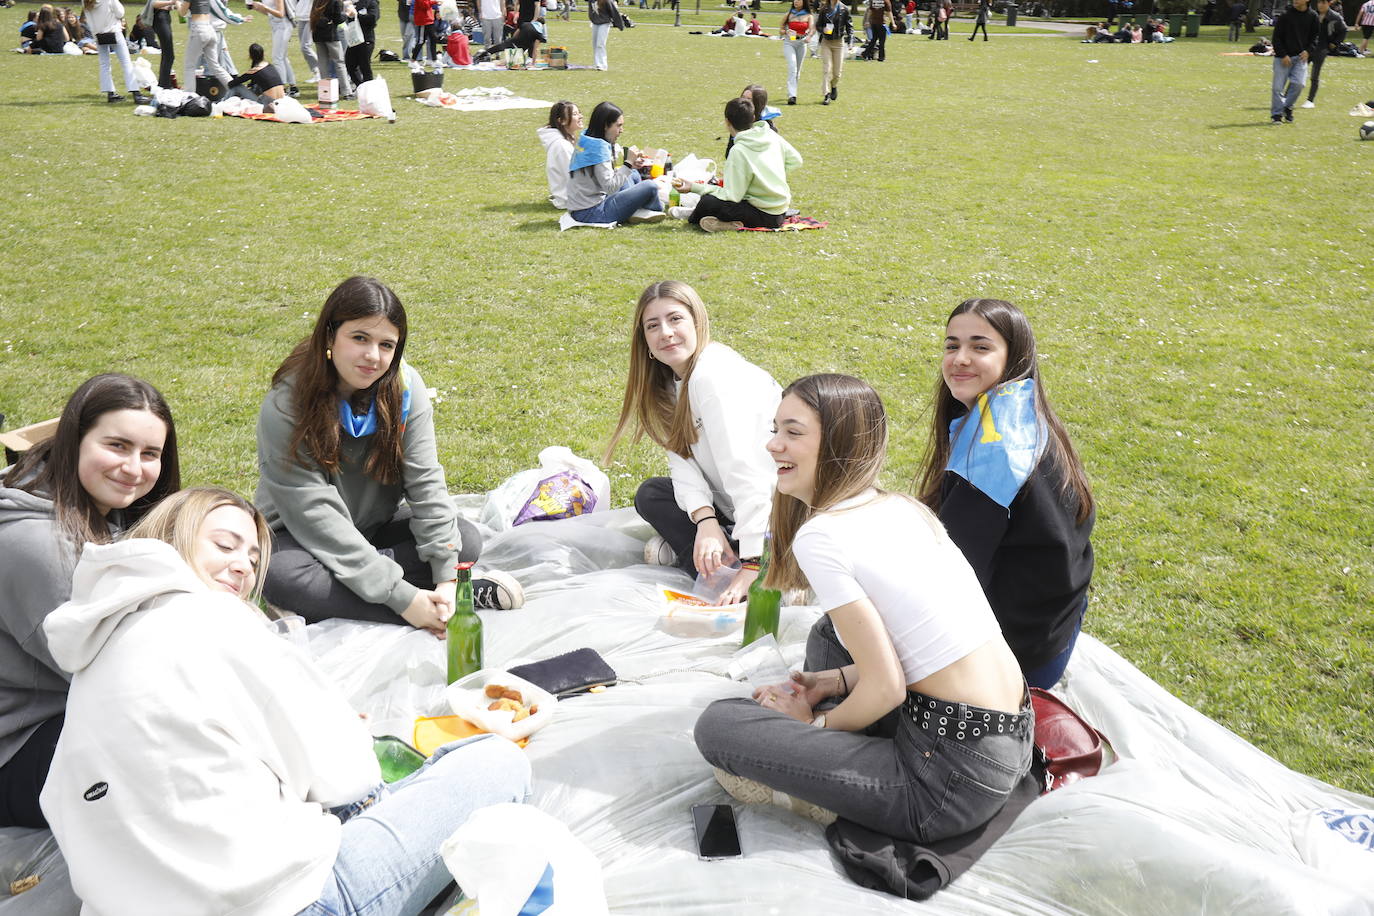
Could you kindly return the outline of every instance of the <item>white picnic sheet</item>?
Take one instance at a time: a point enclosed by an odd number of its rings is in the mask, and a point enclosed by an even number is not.
[[[739,636],[681,639],[657,630],[660,584],[684,588],[690,580],[677,570],[642,565],[642,548],[651,532],[629,508],[564,521],[527,524],[490,538],[480,564],[514,573],[526,587],[527,606],[512,612],[484,612],[487,666],[507,666],[588,646],[600,651],[622,680],[604,693],[566,699],[526,748],[535,769],[532,803],[564,823],[600,859],[610,911],[615,914],[915,914],[1366,914],[1374,912],[1374,867],[1360,869],[1336,857],[1324,872],[1305,861],[1328,862],[1309,850],[1315,808],[1374,808],[1374,799],[1338,790],[1285,767],[1172,696],[1103,644],[1084,633],[1057,693],[1108,736],[1120,759],[1100,775],[1035,800],[1003,838],[964,876],[922,904],[859,888],[846,878],[826,846],[820,826],[777,808],[736,806],[744,858],[702,863],[695,855],[689,812],[691,804],[729,802],[691,741],[699,710],[716,698],[748,695],[748,688],[723,674]],[[409,627],[330,621],[309,627],[310,649],[379,734],[409,735],[415,716],[449,713],[439,700],[445,672],[443,643]],[[46,831],[0,830],[0,877],[7,883],[36,861],[48,880],[49,901],[60,896],[61,871]],[[787,662],[798,665],[817,608],[784,608],[779,636]],[[75,913],[52,903],[34,911],[0,893],[0,913]],[[465,513],[475,520],[484,498],[458,497]]]
[[[471,87],[452,93],[440,89],[424,90],[416,95],[416,101],[429,106],[460,111],[486,111],[551,107],[553,102],[528,98],[516,95],[506,87]]]

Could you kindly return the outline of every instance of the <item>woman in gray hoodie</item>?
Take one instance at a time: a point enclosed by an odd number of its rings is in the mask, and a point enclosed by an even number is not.
[[[47,826],[37,803],[62,725],[69,680],[50,654],[41,625],[48,614],[70,598],[73,569],[85,543],[106,543],[164,496],[180,488],[175,431],[169,407],[158,391],[146,382],[121,374],[104,374],[84,382],[68,400],[53,437],[32,447],[6,472],[0,490],[0,624],[0,826]]]

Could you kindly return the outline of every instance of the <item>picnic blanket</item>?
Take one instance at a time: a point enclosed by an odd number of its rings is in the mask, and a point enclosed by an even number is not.
[[[741,227],[740,231],[771,232],[797,231],[827,228],[828,222],[817,220],[813,218],[799,215],[795,215],[786,218],[781,226],[777,228],[755,227]]]
[[[644,542],[652,531],[628,508],[558,521],[527,524],[489,537],[481,564],[511,572],[525,585],[527,605],[513,612],[484,612],[486,665],[503,668],[590,645],[618,672],[620,683],[602,693],[565,699],[527,747],[534,774],[533,804],[564,823],[601,863],[610,912],[627,916],[714,916],[721,913],[858,914],[1103,914],[1140,916],[1200,913],[1368,914],[1374,911],[1373,870],[1328,864],[1303,838],[1337,824],[1361,836],[1358,816],[1317,813],[1374,808],[1374,801],[1294,772],[1172,696],[1104,644],[1083,633],[1057,693],[1109,737],[1119,758],[1100,775],[1037,798],[974,867],[928,901],[917,903],[858,887],[844,876],[817,824],[771,806],[736,806],[743,859],[703,863],[696,856],[689,810],[693,803],[730,803],[694,746],[691,731],[701,710],[715,698],[748,696],[750,688],[725,674],[740,634],[680,639],[656,628],[662,608],[661,585],[685,591],[691,581],[676,569],[641,565]],[[408,735],[415,717],[448,712],[440,700],[446,666],[443,642],[407,626],[330,621],[308,627],[310,651],[379,734]],[[0,830],[0,879],[7,882],[35,862],[42,868],[47,831]],[[0,898],[0,916],[32,912],[76,916],[75,904],[61,905],[62,867],[48,859],[44,876],[49,905],[25,910],[25,895]],[[778,640],[788,664],[799,664],[817,607],[786,607]],[[464,516],[478,520],[485,496],[457,497]]]
[[[475,62],[466,66],[455,66],[448,69],[456,69],[490,71],[506,71],[510,70],[503,61],[495,60],[490,60],[479,63]],[[518,69],[525,71],[540,72],[562,72],[566,70],[594,70],[595,66],[574,64],[569,63],[566,67],[552,67],[545,65],[531,67],[527,66]]]
[[[452,93],[437,88],[424,90],[416,94],[416,100],[427,106],[459,111],[486,111],[551,107],[553,102],[528,98],[516,95],[506,87],[472,87]]]
[[[312,123],[351,121],[374,118],[378,116],[354,110],[328,109],[307,106],[306,111],[310,114]],[[236,113],[225,110],[224,115],[230,117],[236,117],[260,121],[271,121],[283,123],[287,123],[273,113],[264,112],[260,113]]]

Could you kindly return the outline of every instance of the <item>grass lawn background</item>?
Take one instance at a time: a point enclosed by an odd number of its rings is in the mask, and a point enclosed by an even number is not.
[[[1081,45],[1072,37],[1003,37],[968,45],[956,21],[951,43],[893,35],[886,64],[847,64],[837,105],[819,106],[820,62],[806,61],[798,107],[784,107],[781,129],[807,160],[792,182],[798,207],[831,227],[798,234],[705,235],[680,224],[556,233],[535,132],[546,112],[453,113],[414,104],[404,67],[385,64],[400,120],[302,127],[232,120],[138,118],[98,96],[96,58],[0,57],[0,194],[7,249],[0,271],[0,406],[9,428],[57,415],[68,393],[93,372],[120,369],[149,379],[170,398],[177,420],[185,483],[220,483],[251,494],[256,480],[253,422],[273,369],[310,325],[329,290],[350,273],[376,274],[398,291],[411,317],[408,358],[439,392],[439,452],[454,491],[485,491],[556,443],[598,456],[620,403],[632,303],[648,281],[672,276],[694,284],[710,307],[714,334],[785,382],[813,371],[861,374],[884,395],[893,423],[887,486],[908,486],[925,439],[945,314],[971,294],[1009,298],[1029,312],[1040,339],[1045,380],[1095,483],[1097,568],[1087,628],[1183,699],[1293,767],[1355,791],[1374,793],[1374,629],[1369,616],[1374,490],[1370,482],[1371,220],[1364,188],[1374,143],[1358,143],[1351,105],[1374,96],[1374,60],[1329,60],[1317,108],[1285,127],[1266,126],[1270,61],[1225,55],[1219,28],[1166,47]],[[499,84],[536,99],[615,100],[626,110],[625,142],[720,158],[724,149],[723,102],[757,80],[782,97],[785,66],[777,43],[687,36],[688,28],[724,19],[713,7],[674,31],[670,11],[635,11],[642,27],[610,36],[610,72],[448,72],[447,88]],[[666,471],[659,451],[624,447],[610,470],[621,506],[642,477]],[[576,64],[590,62],[590,32],[583,12],[551,29]],[[268,41],[264,16],[228,32],[235,61],[246,67],[249,40]],[[0,11],[0,28],[12,39],[29,6]],[[396,18],[385,8],[380,47],[399,48]]]

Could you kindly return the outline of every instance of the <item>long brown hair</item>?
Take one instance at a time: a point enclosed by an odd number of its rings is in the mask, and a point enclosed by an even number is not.
[[[770,521],[774,552],[765,585],[782,589],[805,588],[808,584],[791,550],[797,531],[815,514],[876,486],[885,456],[888,438],[887,421],[881,398],[869,384],[852,376],[837,374],[818,374],[796,380],[783,391],[783,398],[794,395],[816,413],[821,436],[811,504],[774,490]]]
[[[155,507],[126,534],[127,538],[149,538],[163,541],[174,547],[188,565],[193,565],[196,552],[196,539],[207,516],[221,506],[233,506],[247,513],[254,522],[259,542],[260,558],[255,570],[254,586],[248,598],[250,604],[255,604],[261,595],[271,551],[270,531],[262,514],[254,505],[230,490],[218,487],[203,486],[188,488],[170,496]]]
[[[179,464],[176,435],[170,408],[153,385],[128,375],[113,373],[94,376],[79,386],[66,403],[53,436],[34,445],[21,456],[5,478],[5,485],[52,499],[57,527],[79,550],[85,542],[109,543],[109,524],[79,480],[80,445],[84,437],[105,413],[122,410],[148,411],[162,421],[166,430],[159,477],[149,492],[122,511],[125,520],[131,522],[141,517],[149,508],[168,495],[180,489]]]
[[[1042,382],[1034,336],[1028,319],[1022,311],[1006,300],[971,298],[959,304],[950,314],[946,324],[960,314],[973,314],[983,318],[1005,340],[1007,347],[1006,367],[998,384],[1029,378],[1033,379],[1037,417],[1048,433],[1046,450],[1041,460],[1048,458],[1057,464],[1062,474],[1061,496],[1077,504],[1076,520],[1081,524],[1093,513],[1094,501],[1087,476],[1065,428],[1052,408]],[[937,513],[940,509],[944,477],[951,450],[950,423],[969,414],[967,409],[949,390],[942,373],[937,373],[931,428],[920,471],[914,482],[919,499]]]
[[[619,419],[606,449],[604,459],[608,463],[619,440],[633,426],[634,442],[646,435],[660,446],[685,458],[692,457],[692,446],[697,440],[688,395],[691,376],[698,358],[710,342],[709,321],[703,301],[692,287],[680,281],[666,280],[651,284],[641,293],[634,314],[630,347],[629,370]],[[671,368],[650,356],[643,326],[643,314],[649,305],[661,298],[671,299],[685,306],[692,317],[697,338],[697,346],[682,374],[680,391],[674,392],[675,375]]]
[[[295,425],[288,454],[302,467],[313,463],[330,474],[339,469],[340,423],[338,404],[339,375],[328,355],[338,328],[345,322],[363,318],[382,317],[398,328],[398,341],[387,371],[371,387],[355,392],[351,402],[355,410],[364,409],[375,399],[378,423],[365,468],[366,474],[385,485],[399,481],[403,462],[402,363],[407,334],[407,317],[399,298],[382,282],[372,277],[354,276],[342,282],[328,297],[310,336],[301,341],[273,374],[272,385],[291,379]]]

